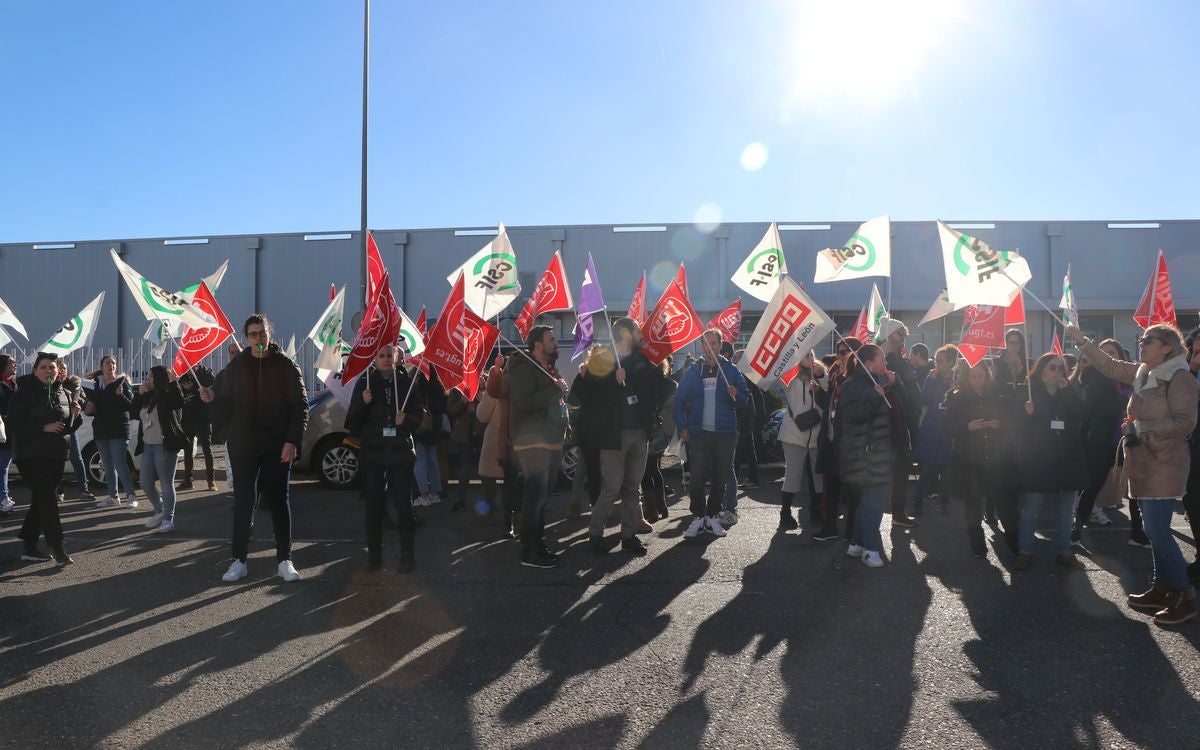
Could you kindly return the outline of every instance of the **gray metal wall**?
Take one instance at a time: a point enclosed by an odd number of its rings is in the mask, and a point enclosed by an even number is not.
[[[202,244],[167,244],[164,238],[75,242],[70,248],[40,249],[28,244],[0,244],[0,295],[25,323],[36,346],[102,289],[108,292],[96,346],[114,347],[140,336],[147,326],[110,260],[109,247],[116,247],[131,266],[164,287],[183,288],[230,259],[230,268],[217,297],[235,324],[254,310],[264,311],[275,320],[278,339],[305,335],[328,300],[329,283],[348,284],[348,318],[360,308],[358,233],[346,232],[331,240],[296,234],[210,237]],[[968,230],[996,248],[1019,248],[1035,274],[1029,289],[1056,307],[1062,278],[1069,262],[1082,314],[1112,315],[1114,332],[1128,345],[1138,331],[1129,316],[1144,289],[1159,247],[1166,252],[1182,326],[1194,324],[1200,304],[1200,221],[1159,221],[1142,228],[1111,228],[1108,222],[1050,222],[1019,221]],[[637,227],[637,231],[615,231],[612,225],[509,227],[528,293],[555,250],[561,250],[574,288],[579,284],[588,251],[594,255],[608,303],[614,311],[624,311],[642,270],[650,271],[648,302],[651,306],[681,260],[687,264],[690,292],[697,310],[708,316],[741,295],[750,320],[763,304],[743,294],[728,280],[733,268],[761,238],[767,223],[723,224],[708,234],[689,224]],[[449,289],[444,277],[490,239],[475,230],[376,230],[375,236],[398,298],[413,318],[423,305],[435,316]],[[944,283],[935,222],[893,222],[893,312],[910,324],[916,339],[942,344],[944,326],[935,323],[918,330],[915,325]],[[781,234],[791,275],[807,283],[812,277],[815,253],[821,248],[841,245],[859,222],[804,223],[791,225],[781,221]],[[869,296],[871,280],[806,286],[816,301],[830,313],[855,314]],[[1045,350],[1051,333],[1048,318],[1030,306],[1032,350]],[[568,339],[573,319],[559,315],[560,335]],[[959,317],[948,320],[946,338],[955,340]],[[503,328],[510,338],[514,336],[510,320]],[[515,317],[520,307],[514,305],[505,315]],[[886,297],[887,279],[878,279]]]

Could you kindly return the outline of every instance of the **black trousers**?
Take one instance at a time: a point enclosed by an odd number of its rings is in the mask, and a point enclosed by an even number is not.
[[[245,562],[248,552],[249,539],[260,497],[265,501],[272,517],[277,562],[291,559],[291,516],[289,490],[291,464],[281,463],[277,454],[271,455],[233,456],[229,458],[234,468],[234,521],[232,537],[232,558]]]
[[[759,431],[757,427],[753,429],[739,434],[735,457],[736,467],[739,471],[743,466],[747,467],[746,479],[754,484],[759,484],[759,475],[758,456],[760,452],[759,442],[757,438]]]
[[[601,455],[601,449],[589,446],[580,446],[580,453],[584,462],[586,474],[585,486],[589,500],[589,504],[594,506],[599,496],[602,484]]]
[[[1200,443],[1193,443],[1191,447],[1191,467],[1183,500],[1183,504],[1188,518],[1194,544],[1197,548],[1196,559],[1200,562]],[[1131,504],[1136,506],[1136,502]]]
[[[692,435],[687,450],[691,473],[689,488],[691,513],[696,516],[717,516],[721,511],[737,441],[737,434],[721,434],[713,432],[701,431]],[[709,494],[705,497],[705,482],[711,483]]]
[[[370,463],[360,463],[365,496],[365,527],[368,551],[368,561],[372,564],[382,564],[382,529],[387,500],[391,499],[396,509],[400,536],[400,561],[413,561],[414,534],[415,528],[411,502],[412,464],[385,465]]]
[[[214,481],[213,457],[210,435],[202,434],[197,436],[187,435],[188,440],[183,452],[184,464],[184,481],[191,481],[193,477],[194,459],[194,442],[198,442],[205,460],[206,474],[206,479],[210,482]]]
[[[649,495],[652,491],[664,488],[666,483],[661,470],[661,460],[663,456],[662,452],[649,454],[641,482],[642,489],[644,495]]]
[[[24,460],[16,462],[22,477],[30,487],[32,492],[31,503],[18,536],[29,546],[35,545],[39,537],[43,534],[49,547],[56,548],[62,544],[63,534],[58,508],[57,488],[64,474],[65,457],[48,460]]]
[[[986,497],[994,493],[994,488],[1002,487],[1004,480],[995,471],[980,467],[962,467],[954,466],[956,488],[964,505],[966,534],[972,551],[978,553],[986,551],[986,538],[982,527]],[[1018,520],[1013,522],[1011,538],[1009,521],[1005,521],[1004,529],[1006,545],[1012,549],[1017,540],[1015,528],[1019,525]]]

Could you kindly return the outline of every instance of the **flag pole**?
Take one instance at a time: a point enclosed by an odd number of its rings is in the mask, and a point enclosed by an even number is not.
[[[400,406],[399,411],[404,412],[416,381],[420,375],[421,365],[426,361],[423,354],[419,356],[410,380],[410,384],[406,393],[405,399]],[[398,382],[396,386],[398,390]]]
[[[702,342],[702,347],[707,351],[712,353],[717,363],[717,369],[728,388],[731,384],[729,382],[727,377],[720,366],[719,356],[719,352],[712,352],[711,348],[707,345],[706,335],[702,334],[700,338]]]
[[[498,337],[527,359],[542,372],[553,381],[557,381],[558,380],[539,363],[535,360],[521,347],[514,344],[500,333]]]
[[[1027,325],[1027,315],[1023,315],[1022,325],[1025,353],[1024,353],[1026,361],[1022,363],[1025,370],[1025,378],[1027,382],[1028,401],[1033,402],[1031,377],[1029,377],[1027,360],[1028,356],[1029,341]],[[1024,310],[1024,290],[1023,288],[1018,292],[1022,299],[1022,306]]]
[[[1154,315],[1157,304],[1157,291],[1159,275],[1158,271],[1163,254],[1160,248],[1156,257],[1153,270],[1152,293],[1149,302],[1147,316],[1147,324],[1152,326],[1155,315]]]
[[[616,346],[615,336],[606,305],[604,312],[609,331],[615,358],[615,365],[617,369],[621,369],[620,356]],[[624,383],[621,383],[622,387],[626,387]]]
[[[361,288],[364,301],[364,316],[369,303],[368,294],[369,267],[367,257],[367,242],[368,210],[367,197],[368,175],[368,113],[370,0],[363,0],[363,47],[362,92],[360,193],[360,258]]]
[[[875,379],[873,375],[858,356],[857,351],[850,347],[845,338],[835,328],[834,332],[838,340],[846,344],[851,356],[858,360],[860,365],[875,387],[879,387],[879,383]],[[886,396],[882,396],[886,405],[891,409],[891,405]]]

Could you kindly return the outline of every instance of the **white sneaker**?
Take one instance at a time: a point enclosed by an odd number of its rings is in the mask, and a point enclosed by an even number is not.
[[[724,537],[728,534],[723,527],[719,518],[714,516],[707,519],[707,530],[715,536],[720,537]]]
[[[739,519],[737,512],[730,510],[725,510],[720,513],[719,518],[723,526],[727,529],[738,523]]]
[[[15,507],[15,502],[10,498],[4,498],[0,503],[0,512],[8,513],[12,511]]]
[[[300,580],[300,576],[290,560],[286,560],[278,563],[278,574],[285,582],[292,582]]]
[[[845,555],[856,558],[861,558],[865,551],[863,546],[855,544],[850,544],[847,548]]]
[[[682,536],[689,538],[695,538],[704,530],[705,524],[705,518],[697,516],[693,520],[692,522]]]
[[[138,507],[139,503],[136,497],[131,495],[126,500],[126,505],[130,508],[135,509]]]
[[[222,577],[222,580],[226,582],[235,582],[245,577],[248,572],[246,563],[239,560],[234,560],[227,571]]]
[[[166,521],[161,523],[155,531],[160,534],[164,534],[172,532],[176,529],[173,521]]]
[[[428,496],[428,503],[430,506],[441,503],[443,499],[439,494],[435,493],[430,493]]]
[[[145,528],[152,529],[159,526],[163,518],[163,513],[155,512],[145,523]]]
[[[119,498],[110,496],[99,500],[95,505],[96,508],[103,508],[116,507],[121,504]]]
[[[884,567],[884,562],[879,552],[873,551],[866,551],[862,556],[862,562],[869,567],[874,568]]]
[[[1110,525],[1112,522],[1110,518],[1105,514],[1103,510],[1097,508],[1092,511],[1089,518],[1090,523],[1101,526]]]

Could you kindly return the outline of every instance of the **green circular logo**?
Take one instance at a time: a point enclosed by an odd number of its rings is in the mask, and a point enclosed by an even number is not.
[[[862,247],[866,252],[866,258],[860,265],[845,264],[845,269],[852,271],[864,271],[872,267],[876,260],[876,251],[872,242],[864,236],[856,233],[849,239],[843,250],[850,250],[857,247]]]
[[[964,255],[964,250],[972,256],[970,260],[974,260],[975,248],[980,240],[962,233],[956,244],[952,256],[956,268],[961,275],[968,276],[971,271],[971,262]],[[1009,264],[1009,251],[992,251],[999,256],[1001,262],[1000,266],[1001,270]]]
[[[47,345],[62,349],[70,349],[79,341],[82,335],[84,327],[82,317],[77,315],[60,329],[52,339],[48,343]],[[65,332],[75,334],[70,341],[65,343],[58,341],[58,336]]]
[[[776,275],[778,275],[779,270],[783,265],[783,253],[777,248],[769,248],[749,258],[745,269],[747,273],[755,273],[758,261],[764,256],[770,255],[775,257],[776,263]]]
[[[517,268],[515,255],[503,253],[492,253],[480,259],[475,265],[473,269],[473,275],[481,275],[485,266],[495,259],[499,259],[506,260],[510,265],[510,269],[504,269],[505,271]],[[512,283],[497,287],[495,291],[505,291],[516,288],[517,284],[514,280]]]
[[[414,336],[409,332],[401,328],[400,332],[400,336],[404,339],[406,351],[406,353],[410,353],[414,351],[416,347],[416,341]]]
[[[151,307],[161,312],[176,316],[182,315],[181,309],[165,307],[156,300],[157,295],[150,289],[147,279],[141,278],[141,285],[143,297]]]

